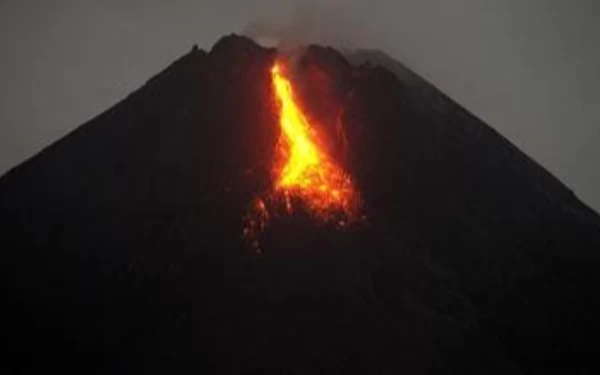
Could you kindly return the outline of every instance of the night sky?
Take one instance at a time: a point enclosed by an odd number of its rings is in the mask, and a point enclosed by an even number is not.
[[[218,1],[58,0],[47,2],[28,0],[5,0],[0,3],[0,174],[4,172],[120,100],[196,44],[208,50],[219,37],[232,32],[267,34],[297,42],[317,42],[342,47],[379,48],[405,63],[500,132],[571,187],[579,197],[600,211],[600,124],[596,113],[600,99],[600,3],[594,0],[444,0],[364,1],[222,0]]]

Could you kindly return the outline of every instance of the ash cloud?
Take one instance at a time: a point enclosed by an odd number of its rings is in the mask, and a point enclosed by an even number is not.
[[[329,0],[321,1],[313,0],[305,1],[295,0],[289,9],[281,9],[272,13],[259,15],[256,19],[248,23],[241,33],[252,38],[259,43],[268,46],[276,46],[285,51],[303,45],[314,43],[331,46],[341,49],[354,49],[366,45],[369,38],[369,28],[362,24],[360,15],[364,13],[366,6],[365,2],[357,2],[338,0]]]

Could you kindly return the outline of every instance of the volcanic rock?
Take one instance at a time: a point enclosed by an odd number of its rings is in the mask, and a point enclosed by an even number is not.
[[[302,102],[329,142],[331,151],[353,178],[362,197],[365,219],[344,229],[316,220],[304,211],[274,218],[261,236],[262,254],[251,251],[243,239],[244,216],[252,201],[270,188],[273,155],[279,131],[276,104],[271,91],[270,70],[278,51],[263,48],[246,38],[233,35],[223,38],[208,53],[195,48],[122,101],[0,178],[1,271],[4,294],[4,368],[27,373],[57,368],[106,373],[151,371],[225,373],[530,373],[556,368],[592,371],[596,366],[599,306],[596,300],[600,243],[600,218],[559,181],[502,136],[405,67],[376,51],[362,51],[346,55],[322,46],[307,46],[294,59],[294,75]],[[343,126],[344,142],[335,136]]]

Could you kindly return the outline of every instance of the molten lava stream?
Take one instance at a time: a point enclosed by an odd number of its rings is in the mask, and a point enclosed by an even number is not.
[[[274,97],[278,103],[280,134],[277,144],[277,154],[273,169],[273,191],[266,196],[255,199],[249,213],[245,218],[244,236],[256,250],[260,251],[258,236],[262,233],[273,216],[269,211],[268,203],[277,203],[282,198],[285,203],[285,211],[290,215],[293,211],[293,202],[302,202],[313,216],[324,221],[334,221],[342,227],[357,216],[359,197],[348,174],[343,171],[328,154],[322,144],[316,129],[303,112],[296,99],[292,82],[286,75],[285,67],[282,62],[276,62],[271,70]]]
[[[279,118],[281,133],[278,143],[280,159],[276,161],[274,170],[276,178],[274,187],[276,192],[285,195],[288,211],[291,211],[291,197],[298,198],[306,204],[312,213],[326,219],[331,214],[337,211],[344,214],[348,218],[353,215],[353,211],[357,201],[357,195],[350,178],[329,156],[319,142],[317,131],[310,123],[298,104],[294,92],[291,80],[286,77],[284,67],[281,62],[276,62],[271,71],[274,90],[275,95],[279,105]]]

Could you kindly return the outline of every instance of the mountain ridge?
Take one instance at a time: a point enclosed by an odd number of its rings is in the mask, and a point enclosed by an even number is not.
[[[366,223],[342,232],[317,223],[302,212],[272,221],[262,238],[265,252],[259,256],[247,250],[241,235],[244,213],[255,197],[270,186],[270,169],[278,126],[270,85],[270,68],[277,55],[276,50],[263,48],[246,38],[231,35],[220,40],[208,53],[194,48],[119,103],[0,178],[0,214],[3,282],[7,293],[9,321],[14,324],[4,339],[11,349],[12,367],[30,369],[50,364],[107,372],[163,368],[175,371],[181,367],[228,372],[259,370],[265,372],[368,371],[533,373],[548,368],[590,369],[596,367],[592,341],[599,331],[594,296],[600,239],[600,218],[557,179],[488,126],[421,79],[406,82],[386,69],[352,65],[335,49],[309,45],[297,59],[294,70],[299,93],[311,115],[323,122],[319,130],[333,139],[335,119],[342,121],[349,148],[336,154],[354,177],[365,202]]]

